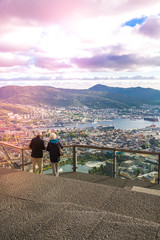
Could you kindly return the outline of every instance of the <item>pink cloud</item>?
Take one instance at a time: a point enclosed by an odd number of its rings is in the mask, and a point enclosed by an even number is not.
[[[0,52],[13,52],[11,53],[15,52],[13,53],[18,52],[25,51],[29,50],[29,47],[21,44],[22,45],[15,45],[11,43],[8,43],[0,42]]]
[[[156,38],[157,40],[157,36],[159,39],[160,35],[160,17],[153,17],[155,18],[150,18],[145,21],[140,27],[139,29],[139,33],[140,33],[152,38]]]
[[[45,68],[49,70],[56,70],[64,68],[69,68],[73,67],[71,65],[64,62],[58,62],[58,60],[54,58],[42,57],[38,57],[40,58],[36,58],[34,61],[35,66],[41,68]]]
[[[9,67],[20,66],[24,66],[28,65],[29,61],[27,60],[22,59],[18,57],[10,58],[8,58],[0,57],[0,67]]]
[[[45,23],[65,23],[65,21],[72,21],[77,18],[86,16],[91,17],[103,15],[121,14],[125,12],[132,11],[139,9],[143,9],[145,5],[149,7],[155,4],[159,4],[159,0],[132,0],[128,1],[120,0],[119,1],[115,0],[106,0],[108,1],[100,0],[0,0],[0,18],[7,20],[16,18],[38,22]]]
[[[132,12],[133,11],[142,9],[143,11],[143,13],[145,8],[149,8],[155,5],[159,6],[158,5],[160,4],[159,0],[130,0],[125,1],[123,0],[118,1],[114,0],[115,4],[112,5],[112,6],[114,10],[114,12],[120,12],[124,13],[125,12],[130,12],[128,11]],[[117,4],[117,6],[116,6],[116,2],[120,4]],[[107,5],[107,0],[106,3]]]
[[[44,22],[60,21],[60,22],[72,15],[73,17],[74,9],[79,10],[84,9],[85,5],[85,0],[70,0],[66,1],[62,0],[31,0],[1,0],[0,3],[0,17],[1,19],[16,18],[38,22]]]
[[[117,71],[122,70],[132,71],[139,68],[139,67],[154,66],[160,66],[160,59],[157,55],[157,57],[147,57],[145,58],[135,54],[112,55],[111,55],[103,54],[104,55],[100,55],[94,56],[90,58],[74,58],[72,59],[72,63],[77,65],[80,68],[88,69],[93,70],[112,69]]]

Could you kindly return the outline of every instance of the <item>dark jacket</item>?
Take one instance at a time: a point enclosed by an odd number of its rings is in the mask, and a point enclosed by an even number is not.
[[[53,140],[50,140],[47,146],[46,150],[49,151],[50,157],[50,161],[52,162],[56,162],[60,161],[60,157],[58,143],[62,149],[63,147],[63,145],[56,139]]]
[[[36,136],[36,137],[32,139],[30,145],[28,146],[32,149],[31,156],[35,158],[42,158],[43,156],[43,150],[45,150],[45,148],[44,141],[38,136]]]

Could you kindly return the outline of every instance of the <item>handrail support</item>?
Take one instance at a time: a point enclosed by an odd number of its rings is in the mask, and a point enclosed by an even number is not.
[[[24,171],[24,150],[22,148],[22,171]]]
[[[113,176],[115,179],[116,175],[116,149],[114,149],[113,154]]]
[[[158,166],[158,185],[160,182],[160,155],[159,153]]]
[[[76,172],[77,170],[77,149],[76,145],[73,145],[73,172]]]

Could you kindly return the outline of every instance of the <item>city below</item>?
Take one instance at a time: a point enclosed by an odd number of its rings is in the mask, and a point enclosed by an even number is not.
[[[25,108],[25,113],[18,113],[8,112],[5,119],[1,118],[0,137],[0,141],[19,147],[28,147],[31,140],[36,134],[38,130],[42,131],[43,137],[46,145],[49,140],[49,136],[50,132],[56,132],[58,138],[64,146],[76,144],[87,145],[88,149],[78,149],[78,165],[79,171],[96,174],[103,174],[106,166],[109,170],[113,158],[109,151],[97,151],[88,147],[93,146],[124,149],[142,151],[160,152],[160,125],[159,121],[160,111],[160,106],[143,105],[140,109],[136,108],[126,109],[91,109],[87,107],[70,107],[64,108],[50,107],[46,105],[39,107],[29,106],[25,106],[18,104],[17,107]],[[117,154],[117,161],[118,165],[117,172],[118,176],[126,178],[142,177],[154,182],[157,177],[158,163],[156,158],[150,155],[123,153],[121,152]],[[0,161],[0,167],[13,167],[14,164],[21,165],[20,152],[16,149],[7,148],[1,148]],[[72,148],[64,148],[64,155],[60,164],[60,171],[67,171],[71,170],[72,156]],[[48,153],[44,151],[44,175],[51,172]],[[30,151],[25,150],[25,163],[31,162]]]

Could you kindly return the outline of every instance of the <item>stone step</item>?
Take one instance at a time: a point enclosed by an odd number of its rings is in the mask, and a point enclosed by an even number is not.
[[[0,224],[1,228],[0,235],[0,239],[4,240],[9,239],[83,239],[123,239],[156,239],[160,225],[156,223],[138,219],[104,211],[94,210],[92,208],[86,207],[80,205],[60,203],[55,202],[51,203],[39,203],[32,201],[1,195],[1,213]],[[4,209],[2,210],[2,205]]]
[[[78,204],[95,209],[98,209],[123,214],[121,215],[131,216],[159,223],[160,221],[159,208],[160,210],[160,197],[155,195],[151,195],[143,193],[131,191],[111,186],[103,185],[100,184],[65,178],[39,175],[15,170],[12,174],[1,175],[1,187],[0,192],[6,193],[7,195],[14,196],[18,198],[27,199],[32,201],[41,202],[58,202]]]
[[[155,196],[160,196],[160,190],[150,189],[140,187],[136,186],[133,186],[131,190],[132,191],[140,192],[148,194],[157,195]]]
[[[14,170],[2,175],[0,170],[0,181],[1,185],[0,192],[0,208],[1,216],[0,225],[2,229],[0,239],[90,239],[158,239],[159,234],[160,216],[159,212],[160,206],[160,196],[133,191],[129,189],[122,188],[95,183],[61,177],[46,176]]]

